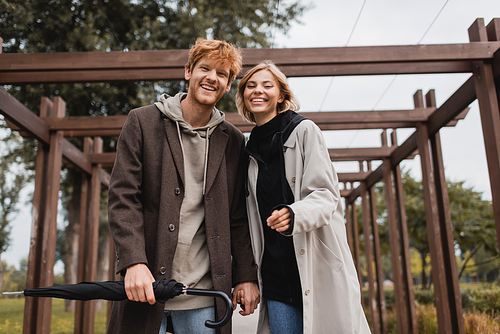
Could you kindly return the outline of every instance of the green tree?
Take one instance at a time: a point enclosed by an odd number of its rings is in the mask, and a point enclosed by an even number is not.
[[[24,148],[22,144],[22,138],[17,134],[12,132],[7,128],[3,119],[0,119],[0,132],[1,136],[0,147],[0,259],[3,252],[7,250],[10,244],[11,221],[19,209],[20,192],[23,188],[30,180],[32,174],[24,168],[26,168],[22,155]],[[0,291],[3,283],[3,266],[0,260]]]
[[[198,37],[224,39],[240,47],[269,47],[273,32],[280,31],[286,33],[291,23],[297,20],[306,8],[297,1],[283,3],[278,0],[256,0],[251,2],[244,0],[89,0],[0,0],[2,7],[0,14],[0,29],[3,40],[3,53],[78,52],[91,51],[120,51],[170,49],[189,49]],[[12,95],[37,114],[41,97],[61,96],[66,102],[66,116],[91,115],[117,115],[126,114],[133,108],[154,102],[160,93],[174,94],[186,86],[183,82],[116,82],[108,83],[32,84],[5,87]],[[59,246],[60,255],[73,273],[64,273],[69,282],[75,275],[75,266],[69,264],[77,237],[79,194],[78,186],[81,175],[74,169],[65,170],[61,188],[63,195],[62,199],[66,223]],[[235,111],[234,89],[219,102],[218,107],[227,112]],[[114,150],[116,138],[104,138],[104,152]],[[80,139],[71,139],[78,148],[82,145]],[[34,161],[34,149],[28,154],[29,160]]]
[[[457,182],[447,181],[451,221],[455,243],[464,257],[460,264],[459,277],[463,274],[468,262],[481,247],[493,256],[498,255],[497,239],[491,201],[482,200],[482,194],[464,186],[464,182]],[[405,203],[410,243],[420,254],[422,262],[422,268],[426,268],[429,251],[425,213],[421,182],[414,180],[407,171],[402,173],[405,195]],[[425,287],[426,277],[425,269],[422,269],[422,287]]]

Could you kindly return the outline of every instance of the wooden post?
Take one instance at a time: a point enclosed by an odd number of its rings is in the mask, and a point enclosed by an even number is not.
[[[375,334],[379,334],[378,314],[377,305],[374,288],[374,277],[372,265],[372,254],[371,235],[370,218],[368,201],[367,196],[368,192],[366,187],[366,183],[362,180],[361,185],[362,213],[363,227],[365,247],[365,258],[367,269],[368,288],[369,296],[369,303],[370,315],[372,326],[372,332]]]
[[[92,164],[91,188],[90,192],[88,234],[87,245],[88,252],[85,272],[86,272],[89,281],[95,281],[97,278],[97,267],[99,220],[101,189],[101,164]],[[95,306],[95,300],[84,302],[83,333],[86,334],[93,334],[94,330]],[[102,153],[103,142],[101,137],[94,138],[93,153]]]
[[[61,167],[62,161],[63,142],[64,138],[63,131],[50,132],[50,142],[47,173],[47,184],[42,195],[46,197],[46,206],[44,214],[43,235],[41,249],[40,287],[52,286],[54,277],[55,251],[57,228],[57,209],[59,197]],[[36,334],[50,333],[50,328],[52,305],[52,298],[40,298],[37,315]],[[63,118],[65,114],[65,102],[59,97],[55,97],[53,105],[53,117]]]
[[[388,226],[390,250],[391,254],[392,273],[394,284],[394,290],[397,321],[398,333],[409,333],[409,328],[406,304],[404,298],[402,285],[401,268],[399,258],[401,253],[396,219],[395,206],[395,202],[393,186],[393,178],[392,171],[390,167],[390,160],[386,158],[383,161],[384,170],[383,171],[383,178],[385,186],[385,194]]]
[[[359,283],[360,287],[361,301],[364,307],[362,292],[362,285],[363,287],[362,281],[361,270],[360,255],[359,234],[357,216],[356,203],[352,202],[351,208],[352,208],[351,212],[352,216],[353,236],[354,256],[356,269]]]
[[[376,197],[375,188],[371,186],[369,190],[370,211],[371,215],[370,216],[373,239],[374,254],[376,277],[377,293],[376,295],[377,299],[377,303],[380,328],[380,332],[383,334],[387,334],[387,319],[385,297],[383,282],[382,263],[381,259],[380,240],[377,219]],[[369,172],[371,169],[371,164],[368,164]]]
[[[476,61],[472,63],[474,80],[481,118],[482,127],[489,173],[492,198],[492,203],[495,220],[498,242],[500,248],[500,187],[498,186],[500,183],[500,124],[499,97],[496,93],[496,87],[491,64],[480,61]],[[488,41],[488,34],[484,24],[484,20],[481,18],[475,21],[473,25],[469,28],[469,37],[472,42],[484,41]]]
[[[348,243],[349,247],[351,251],[351,255],[352,255],[354,259],[354,255],[353,242],[353,237],[352,233],[353,231],[353,227],[351,217],[350,202],[349,204],[346,198],[345,201],[345,211],[346,227],[346,231]]]
[[[44,144],[39,141],[36,159],[35,178],[35,184],[33,198],[32,221],[30,247],[28,261],[26,288],[31,288],[40,287],[40,279],[41,271],[40,266],[42,261],[41,256],[41,249],[43,241],[43,236],[46,201],[44,190],[47,186],[47,179],[49,152],[49,146]],[[23,334],[36,333],[37,321],[37,317],[40,299],[27,297],[25,301],[23,327]],[[47,97],[41,98],[40,117],[48,117],[52,116],[53,104]]]
[[[436,192],[436,172],[433,165],[428,132],[426,123],[417,125],[417,143],[421,161],[422,173],[422,180],[427,229],[431,257],[432,277],[434,288],[435,304],[436,304],[438,323],[438,333],[453,333],[452,319],[450,313],[446,275],[441,234],[446,231],[441,231],[439,215],[438,200]]]
[[[447,184],[444,171],[444,166],[439,132],[436,132],[430,139],[433,167],[436,172],[435,179],[436,196],[438,200],[437,203],[439,211],[443,253],[446,277],[446,286],[448,290],[448,301],[453,330],[453,333],[464,334],[465,328],[458,275],[454,245],[453,228],[451,222],[451,218]],[[435,91],[431,89],[426,95],[427,107],[436,107]]]
[[[79,226],[79,249],[78,258],[77,281],[80,282],[87,280],[85,269],[86,269],[87,257],[88,247],[87,249],[88,231],[88,218],[89,176],[87,173],[83,173],[82,177],[80,209]],[[75,311],[74,334],[83,334],[84,305],[84,301],[76,301]],[[93,140],[89,137],[85,137],[83,145],[83,151],[86,155],[92,153]]]
[[[403,297],[405,304],[406,316],[408,324],[408,333],[417,333],[417,321],[414,298],[413,283],[413,279],[411,271],[410,248],[408,237],[408,233],[403,186],[400,168],[398,164],[393,170],[395,194],[396,220],[399,238],[399,243],[401,271],[401,277]],[[392,146],[397,146],[396,130],[394,129],[391,135],[391,140]]]

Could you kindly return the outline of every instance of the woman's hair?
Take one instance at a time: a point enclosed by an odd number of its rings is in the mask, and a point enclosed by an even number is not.
[[[282,102],[277,104],[277,112],[280,113],[288,110],[299,111],[300,106],[289,86],[285,74],[270,60],[265,60],[260,63],[248,71],[244,76],[239,83],[236,98],[236,105],[239,113],[244,119],[252,123],[256,123],[254,115],[246,108],[244,97],[244,90],[249,79],[257,72],[264,70],[271,72],[279,84],[280,91],[284,98]]]
[[[185,68],[192,72],[197,62],[206,56],[207,56],[216,61],[223,63],[229,64],[231,65],[228,83],[232,83],[242,67],[242,59],[241,50],[233,45],[225,41],[215,40],[209,40],[199,37],[196,41],[195,45],[190,49],[189,54],[188,61],[185,66]]]

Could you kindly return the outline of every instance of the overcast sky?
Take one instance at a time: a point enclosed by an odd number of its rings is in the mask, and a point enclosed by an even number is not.
[[[294,24],[286,36],[278,34],[274,37],[274,48],[364,46],[387,45],[447,44],[468,42],[468,29],[477,18],[484,18],[487,25],[493,17],[500,17],[500,0],[421,0],[417,1],[399,0],[316,0],[302,18],[302,24]],[[413,94],[420,88],[425,95],[429,89],[435,89],[438,107],[459,87],[469,78],[469,73],[448,75],[404,75],[341,77],[290,78],[289,82],[301,105],[301,111],[333,111],[413,109]],[[484,193],[482,197],[491,201],[491,195],[478,107],[474,101],[466,118],[453,128],[441,129],[441,135],[446,177],[453,181],[466,181],[466,185]],[[22,258],[28,256],[31,220],[31,204],[25,206],[12,225],[12,246],[1,256],[7,263],[17,265]],[[330,131],[324,134],[330,148],[363,147],[380,147],[380,130],[365,131]],[[403,168],[411,169],[413,177],[421,179],[418,157],[411,161],[404,161]],[[334,163],[338,172],[358,172],[358,163]],[[398,130],[399,143],[409,136],[414,130]],[[25,194],[33,190],[26,189]]]

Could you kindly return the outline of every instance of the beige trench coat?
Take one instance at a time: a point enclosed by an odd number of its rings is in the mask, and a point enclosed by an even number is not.
[[[347,240],[337,176],[329,157],[324,138],[319,128],[311,120],[304,120],[294,130],[284,144],[286,177],[295,197],[295,201],[291,207],[295,215],[294,226],[292,233],[303,293],[303,312],[304,334],[337,333],[370,333],[369,327],[361,305],[360,289],[354,264]],[[250,194],[247,198],[247,206],[254,257],[260,270],[264,249],[264,235],[259,213],[256,192],[256,185],[258,173],[258,164],[254,158],[250,157],[248,172],[248,188]],[[266,302],[262,297],[260,307],[258,329],[257,333],[269,333],[268,316]],[[259,270],[259,283],[262,288],[262,278]]]

